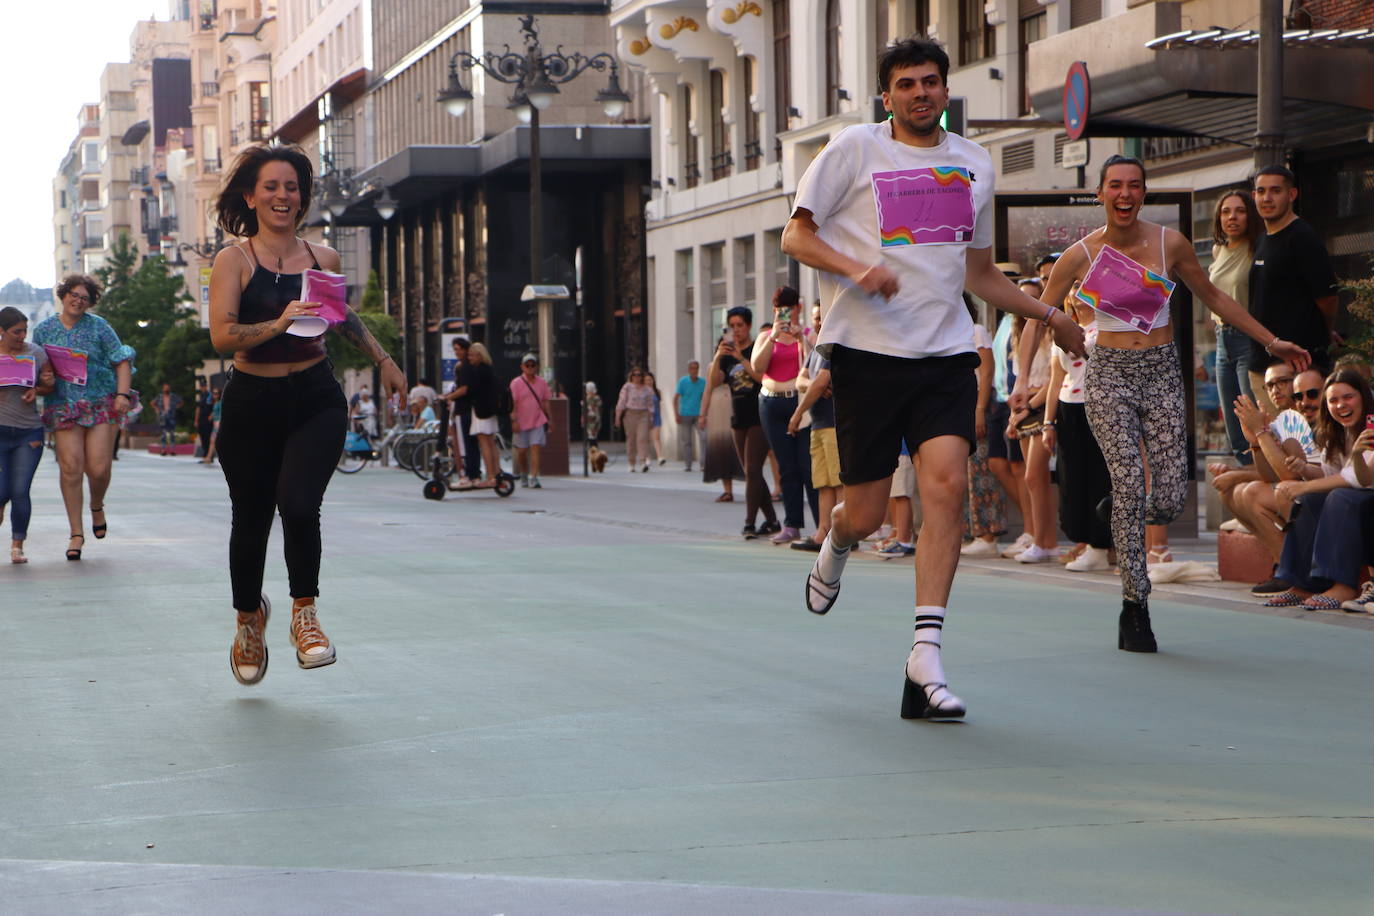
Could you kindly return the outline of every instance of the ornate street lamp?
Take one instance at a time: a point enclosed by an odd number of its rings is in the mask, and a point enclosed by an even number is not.
[[[630,98],[618,82],[618,63],[611,54],[604,52],[589,56],[579,52],[565,53],[561,45],[546,55],[541,47],[533,13],[519,18],[526,48],[523,53],[514,51],[507,45],[502,53],[486,52],[479,57],[461,49],[451,56],[447,86],[437,94],[437,100],[451,116],[462,117],[473,100],[473,93],[463,85],[459,70],[479,69],[491,78],[514,86],[509,108],[521,122],[530,125],[530,285],[542,286],[542,191],[539,134],[539,113],[549,107],[560,93],[558,85],[569,82],[590,69],[609,73],[607,86],[596,97],[608,118],[616,118],[622,115]],[[552,373],[555,355],[552,310],[550,300],[536,300],[537,349],[547,373]]]

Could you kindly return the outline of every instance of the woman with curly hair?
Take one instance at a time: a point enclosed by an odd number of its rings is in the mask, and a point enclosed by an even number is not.
[[[232,502],[229,566],[237,628],[230,655],[231,671],[240,684],[253,685],[264,677],[269,659],[264,634],[271,606],[262,590],[266,550],[275,512],[281,514],[286,562],[293,601],[290,637],[300,667],[310,669],[334,663],[336,648],[320,627],[316,607],[321,551],[320,508],[345,438],[348,405],[326,355],[324,337],[292,334],[292,321],[319,315],[319,303],[301,300],[305,269],[340,270],[339,254],[326,246],[313,246],[296,235],[308,210],[313,180],[312,163],[299,148],[254,146],[240,153],[215,204],[218,225],[240,240],[216,254],[210,285],[210,334],[216,350],[233,353],[234,364],[223,395],[217,448]],[[387,390],[406,392],[405,376],[350,307],[334,331],[373,360]]]
[[[123,344],[107,321],[87,311],[99,302],[101,291],[98,283],[89,275],[73,274],[64,277],[55,292],[60,304],[59,312],[34,326],[32,342],[47,349],[56,377],[55,390],[45,397],[44,424],[54,432],[62,495],[70,526],[70,538],[66,554],[67,560],[80,561],[84,545],[82,477],[89,486],[93,536],[102,540],[109,530],[104,513],[105,499],[111,479],[115,439],[130,414],[137,414],[137,392],[131,389],[135,349]]]

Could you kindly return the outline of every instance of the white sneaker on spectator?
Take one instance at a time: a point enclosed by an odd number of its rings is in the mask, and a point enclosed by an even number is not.
[[[961,555],[967,557],[998,557],[998,546],[995,541],[989,541],[979,538],[975,538],[968,543],[963,545],[960,550]]]
[[[1027,533],[1023,533],[1011,544],[1008,547],[1001,551],[1000,556],[1004,558],[1015,558],[1033,544],[1033,538]]]
[[[1057,556],[1058,551],[1055,549],[1048,549],[1042,548],[1032,542],[1030,546],[1020,553],[1016,555],[1015,559],[1019,562],[1024,563],[1042,563],[1050,560]]]
[[[1110,570],[1111,566],[1106,549],[1087,547],[1078,557],[1065,565],[1065,570],[1077,572]]]
[[[1232,518],[1222,523],[1219,527],[1219,531],[1239,531],[1249,533],[1249,529],[1242,521],[1237,518]]]
[[[1355,613],[1374,613],[1374,580],[1365,582],[1359,597],[1344,602],[1341,606],[1344,611]]]

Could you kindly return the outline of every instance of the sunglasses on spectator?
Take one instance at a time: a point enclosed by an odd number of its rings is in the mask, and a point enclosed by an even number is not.
[[[1321,392],[1320,388],[1312,388],[1305,390],[1294,390],[1295,397],[1310,400],[1316,400],[1320,398]]]
[[[1292,377],[1286,378],[1278,378],[1273,380],[1265,381],[1263,384],[1266,389],[1271,389],[1279,387],[1286,384],[1290,384],[1294,381]]]

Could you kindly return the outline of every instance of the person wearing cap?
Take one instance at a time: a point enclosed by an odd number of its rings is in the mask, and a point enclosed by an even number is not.
[[[547,382],[537,374],[538,359],[533,353],[525,353],[521,359],[521,375],[510,381],[513,408],[511,416],[514,435],[515,464],[525,486],[538,489],[542,486],[539,477],[541,448],[547,443],[546,430],[549,421],[547,403],[551,395]]]

